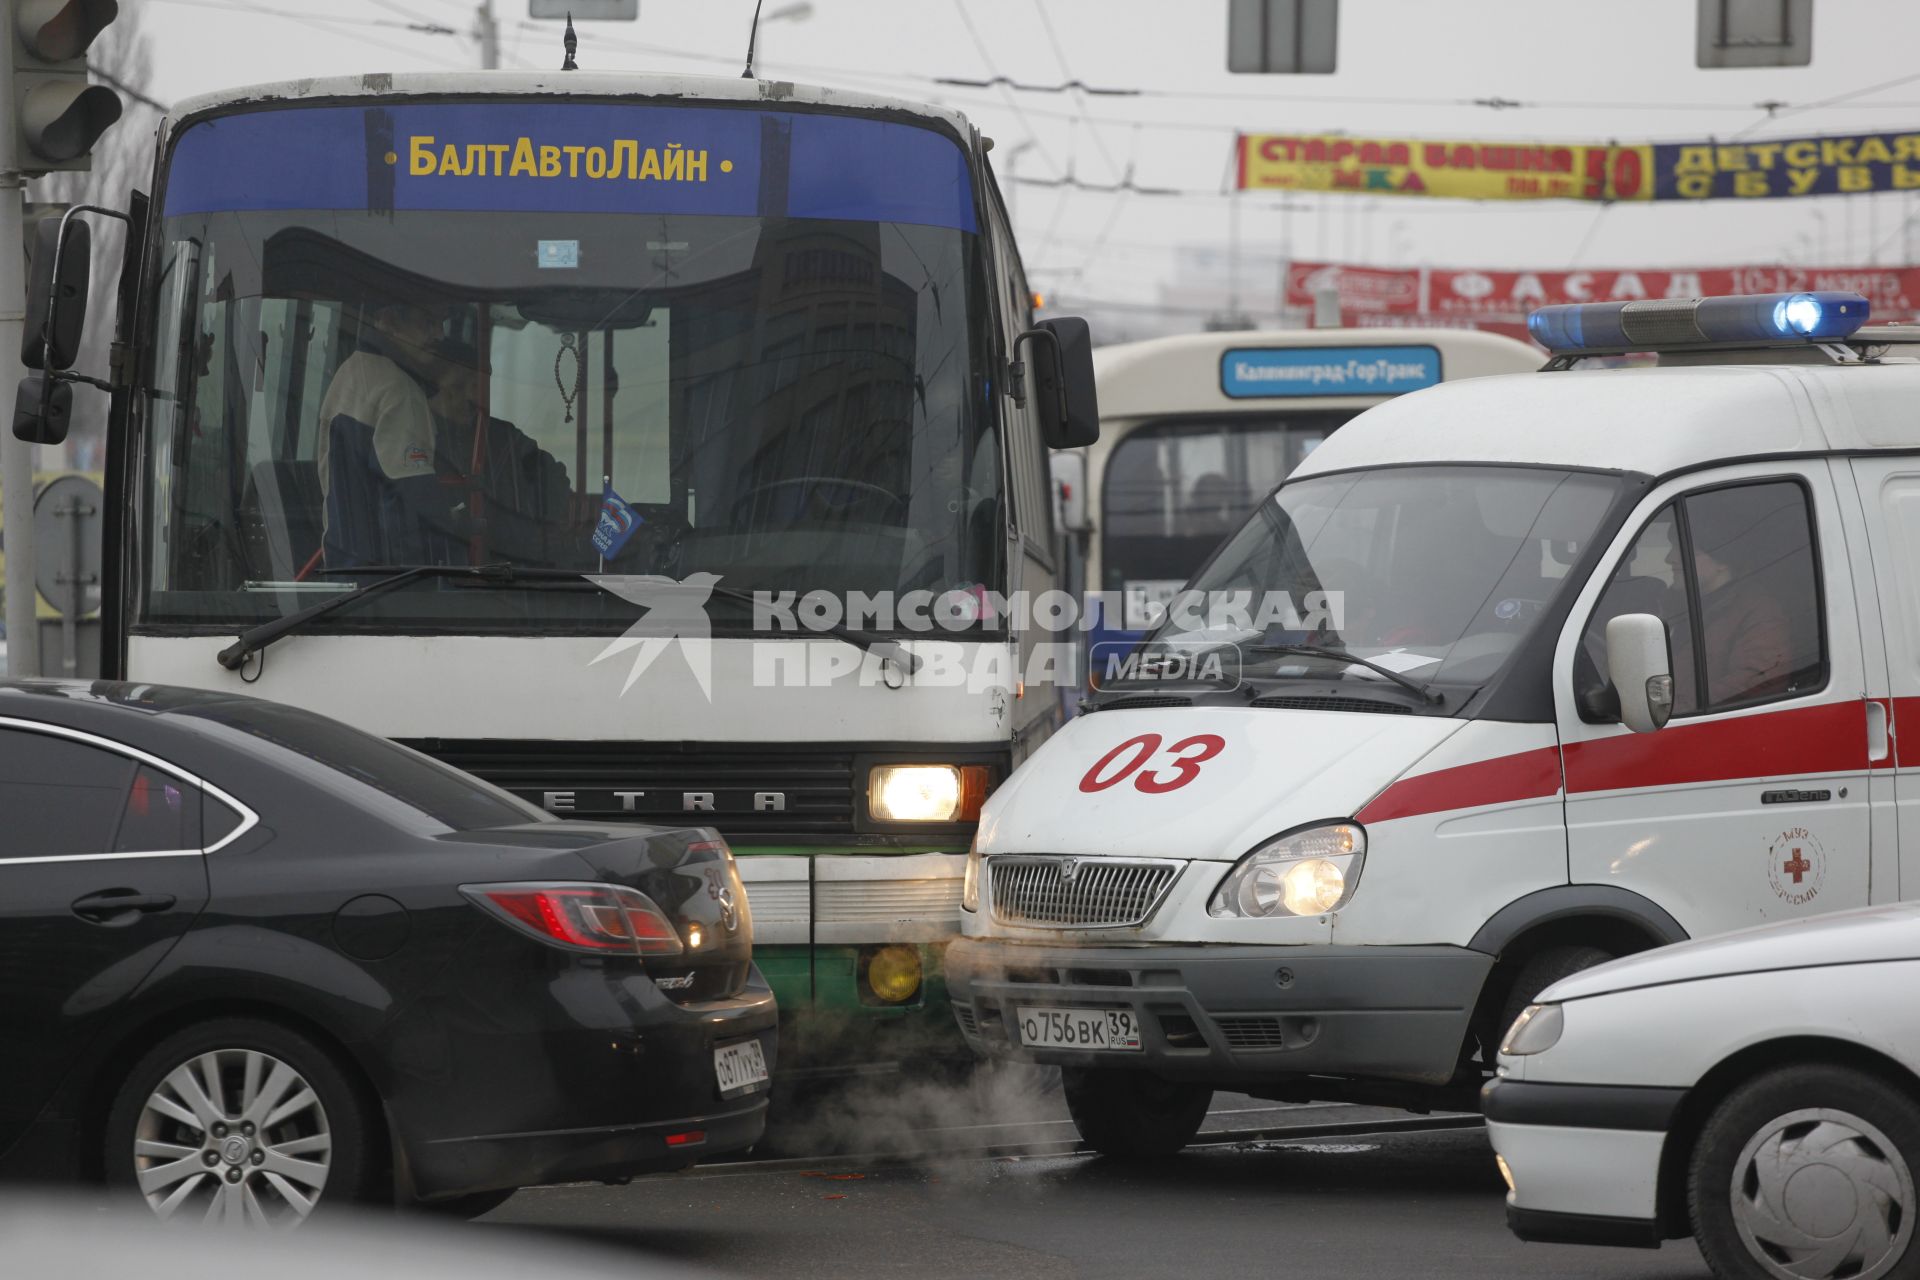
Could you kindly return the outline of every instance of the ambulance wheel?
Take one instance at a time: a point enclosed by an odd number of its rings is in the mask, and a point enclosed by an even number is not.
[[[1502,1007],[1499,1024],[1494,1031],[1492,1050],[1497,1052],[1498,1046],[1522,1011],[1536,1000],[1546,989],[1562,979],[1615,958],[1612,952],[1593,946],[1574,945],[1548,947],[1531,956],[1520,969]]]
[[[1083,1140],[1101,1154],[1119,1159],[1140,1159],[1173,1155],[1186,1146],[1199,1129],[1212,1100],[1213,1089],[1204,1085],[1167,1081],[1144,1071],[1062,1068],[1062,1090],[1072,1118]]]
[[[1723,1278],[1860,1277],[1864,1280],[1909,1280],[1920,1275],[1920,1245],[1915,1239],[1920,1200],[1916,1195],[1916,1165],[1920,1165],[1920,1102],[1871,1074],[1834,1065],[1802,1065],[1771,1071],[1734,1090],[1711,1114],[1692,1153],[1687,1187],[1694,1235],[1715,1276]]]

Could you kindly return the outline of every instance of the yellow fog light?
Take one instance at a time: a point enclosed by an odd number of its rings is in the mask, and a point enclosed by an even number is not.
[[[1503,1155],[1496,1154],[1496,1161],[1498,1169],[1507,1187],[1510,1194],[1516,1193],[1517,1189],[1511,1169]]]
[[[865,985],[875,998],[886,1004],[902,1004],[912,999],[919,993],[922,983],[922,965],[917,947],[890,945],[877,948],[864,956]]]

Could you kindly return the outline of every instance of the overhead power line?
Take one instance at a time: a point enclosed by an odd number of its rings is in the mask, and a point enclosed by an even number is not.
[[[1008,108],[1021,123],[1043,160],[1058,174],[1065,171],[1026,120],[1023,109],[1007,87],[1002,86],[1001,91]],[[989,48],[977,29],[962,0],[953,0],[953,7],[976,49],[991,74],[997,79],[1000,75]]]
[[[931,77],[933,83],[949,86],[988,89],[1002,86],[1020,92],[1057,94],[1071,92],[1079,92],[1094,96],[1109,96],[1124,97],[1141,96],[1143,90],[1094,86],[1077,79],[1071,79],[1055,85],[1039,85],[1020,82],[1003,75],[997,75],[986,79],[955,77]]]
[[[171,110],[170,106],[155,99],[106,70],[96,67],[89,68],[91,77],[112,88],[122,95],[163,114]]]
[[[434,24],[411,23],[394,20],[307,13],[263,6],[238,0],[152,0],[157,3],[241,13],[257,17],[267,17],[296,22],[315,30],[327,31],[368,45],[453,69],[465,68],[466,64],[423,53],[417,46],[401,45],[365,34],[353,28],[378,28],[441,36],[459,36],[457,31]]]

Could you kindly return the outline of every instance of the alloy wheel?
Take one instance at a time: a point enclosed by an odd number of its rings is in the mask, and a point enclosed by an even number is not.
[[[1916,1210],[1915,1183],[1904,1157],[1879,1129],[1857,1116],[1841,1110],[1816,1108],[1792,1111],[1768,1122],[1748,1141],[1734,1164],[1731,1191],[1734,1223],[1751,1256],[1767,1274],[1786,1280],[1825,1280],[1832,1277],[1871,1280],[1883,1275],[1904,1255]]]
[[[194,1220],[224,1226],[282,1227],[296,1225],[310,1214],[324,1192],[332,1156],[332,1139],[324,1106],[308,1082],[290,1064],[252,1049],[220,1049],[196,1055],[168,1072],[148,1096],[135,1128],[132,1156],[140,1190],[158,1218]]]

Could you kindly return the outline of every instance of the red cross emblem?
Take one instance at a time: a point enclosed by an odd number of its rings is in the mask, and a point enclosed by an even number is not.
[[[1798,846],[1792,849],[1792,858],[1782,864],[1782,870],[1792,875],[1794,884],[1799,885],[1802,881],[1803,875],[1812,869],[1812,864],[1804,858],[1802,851]]]

